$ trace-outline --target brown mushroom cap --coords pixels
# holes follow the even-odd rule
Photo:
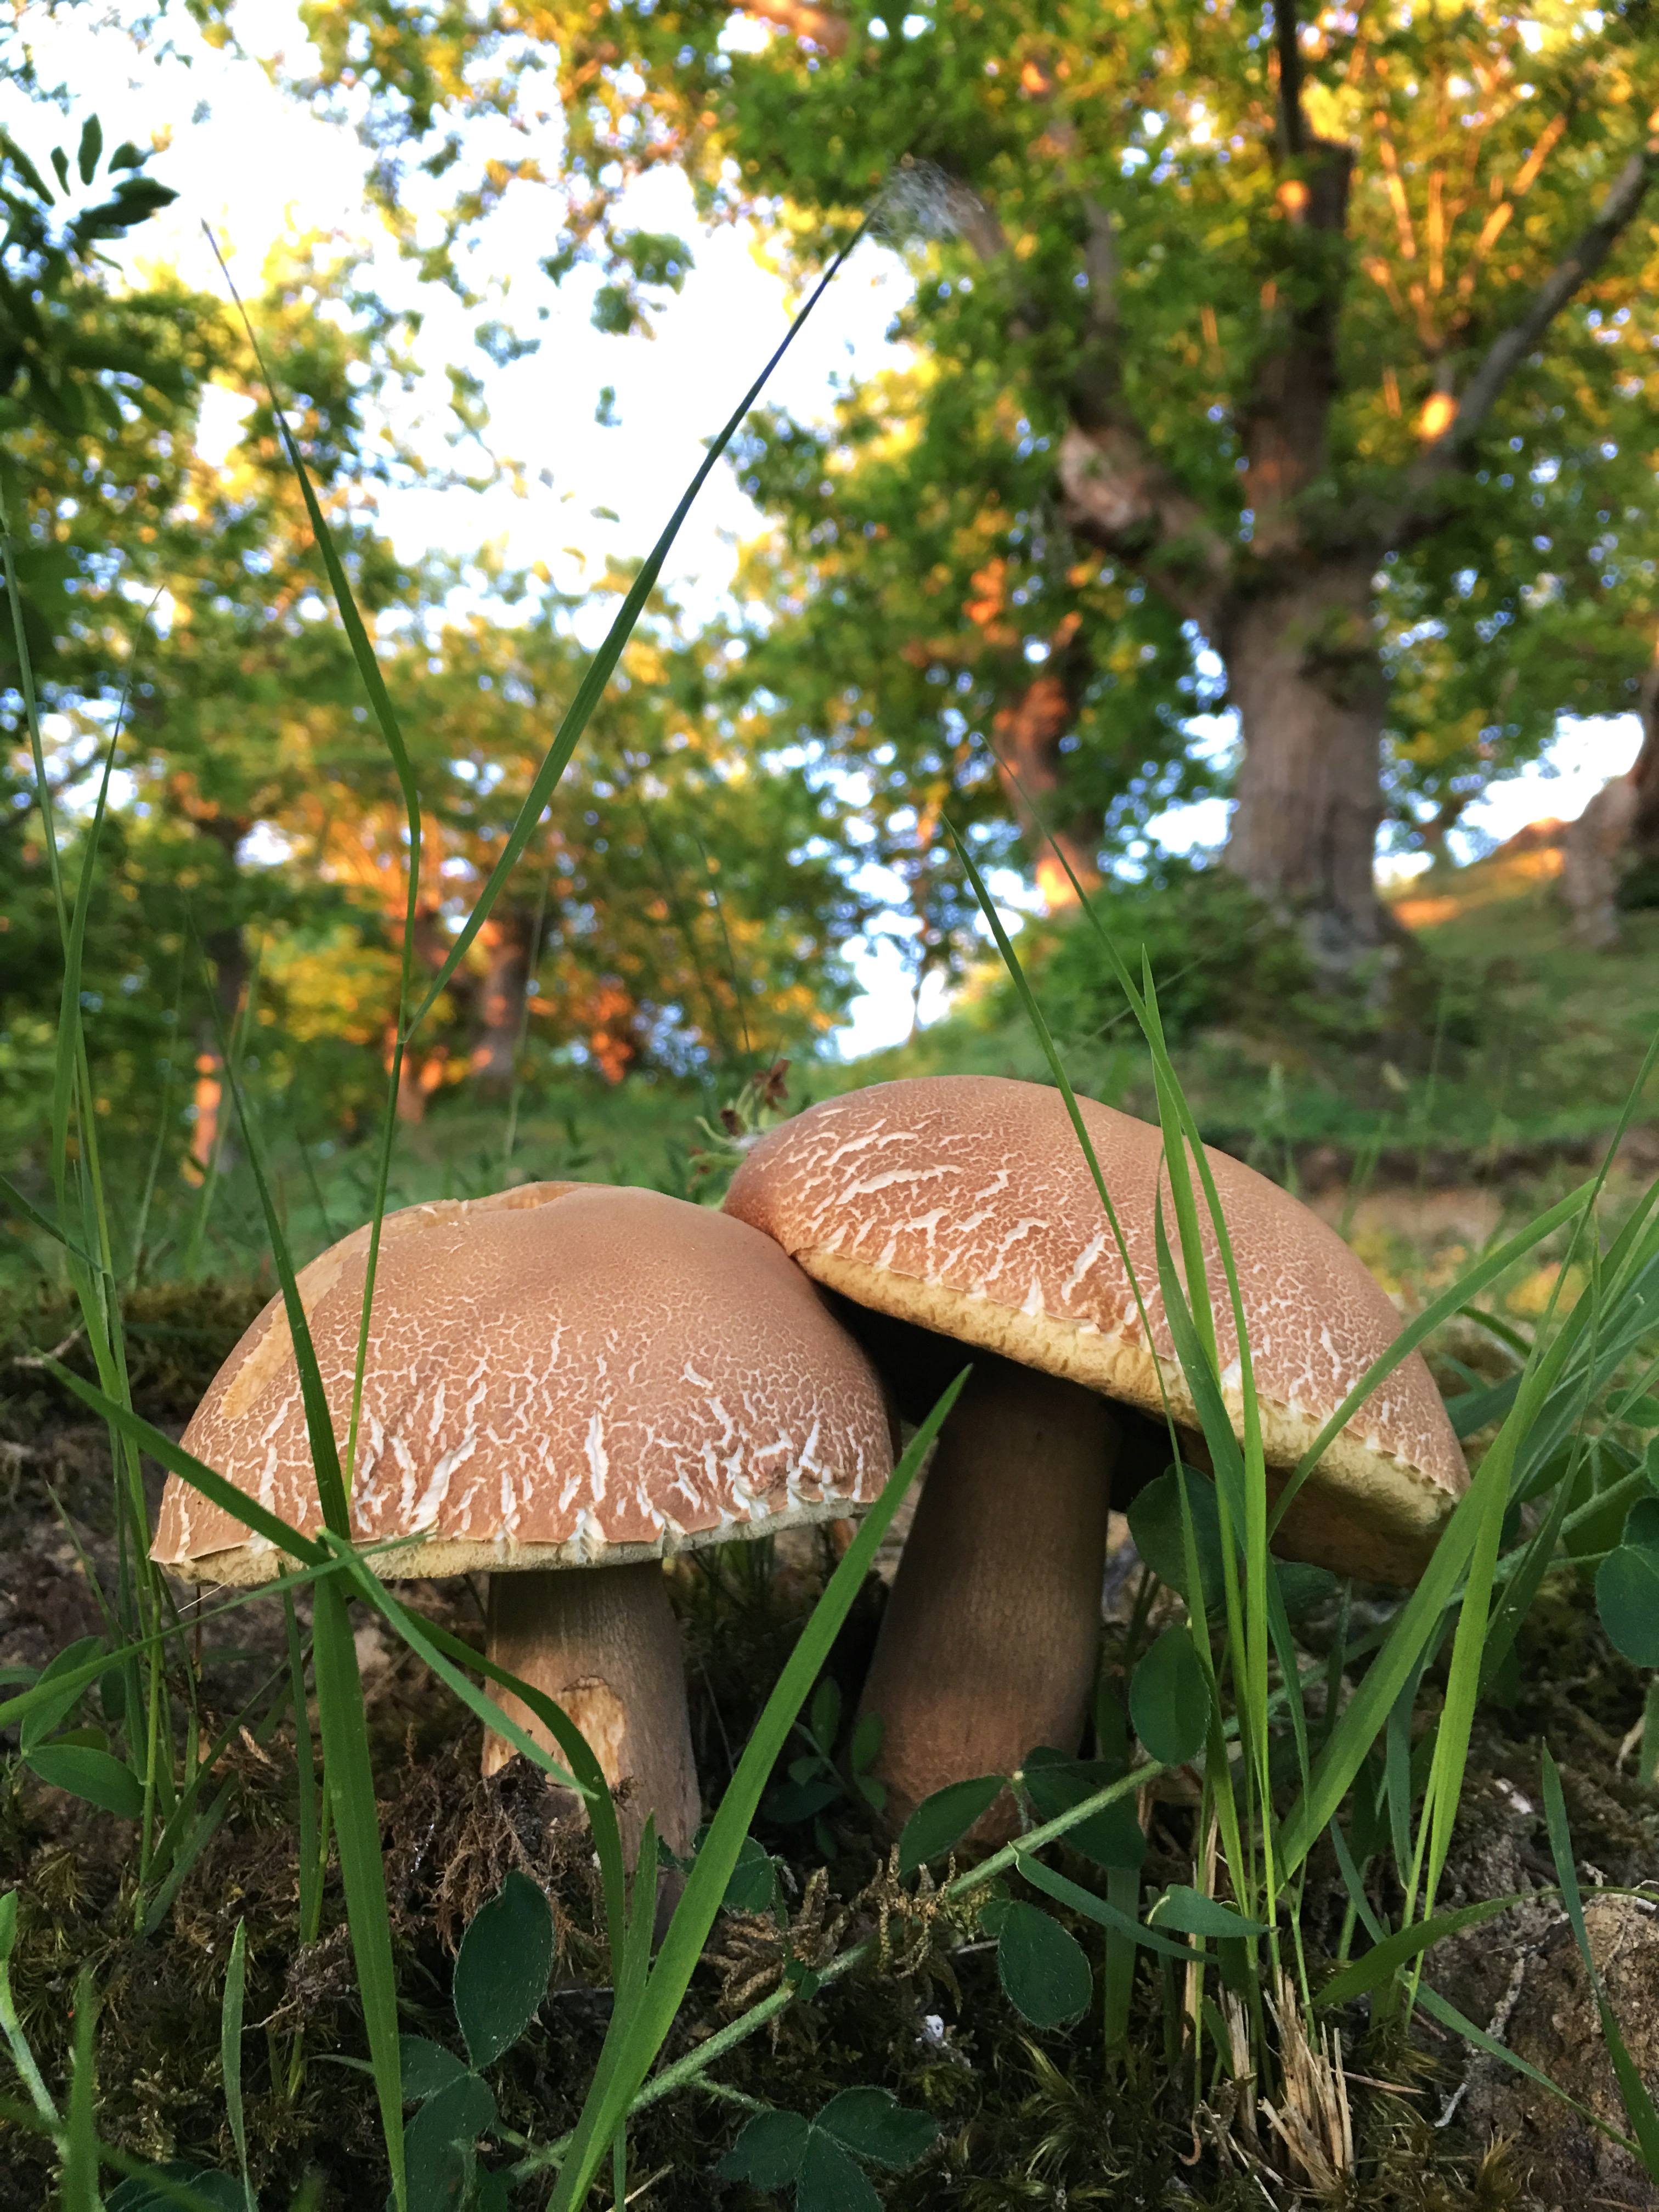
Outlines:
[[[967,1075],[885,1083],[821,1103],[764,1136],[742,1163],[726,1201],[727,1211],[775,1238],[811,1276],[860,1305],[913,1322],[1158,1414],[1160,1375],[1177,1422],[1197,1425],[1158,1296],[1155,1224],[1163,1143],[1159,1130],[1091,1100],[1079,1102],[1116,1210],[1152,1328],[1149,1347],[1117,1246],[1059,1092],[1036,1084]],[[1400,1318],[1387,1296],[1337,1234],[1284,1190],[1225,1154],[1207,1151],[1238,1272],[1268,1468],[1291,1468],[1362,1374],[1398,1335]],[[1414,1580],[1468,1475],[1428,1368],[1415,1353],[1396,1367],[1335,1439],[1285,1518],[1283,1548],[1339,1571],[1381,1580]],[[1200,1193],[1200,1206],[1226,1402],[1243,1434],[1237,1344],[1224,1274]],[[1166,1233],[1179,1250],[1169,1178],[1161,1174]]]
[[[361,1543],[417,1534],[423,1541],[377,1555],[383,1573],[403,1577],[624,1562],[840,1514],[877,1496],[891,1467],[890,1433],[878,1382],[867,1360],[778,1245],[731,1218],[646,1189],[541,1183],[482,1200],[411,1206],[384,1220],[350,1514]],[[185,1447],[307,1533],[322,1525],[292,1343],[279,1297],[257,1318],[216,1377],[184,1435]],[[283,1555],[175,1477],[167,1483],[153,1557],[191,1579],[253,1583],[276,1573]],[[321,1255],[298,1279],[337,1437],[344,1450],[368,1238],[365,1227]]]

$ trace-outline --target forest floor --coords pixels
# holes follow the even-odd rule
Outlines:
[[[219,2068],[219,1998],[236,1922],[248,1929],[245,2095],[252,2175],[271,2207],[314,2174],[324,2208],[378,2204],[386,2179],[368,2081],[333,2061],[362,2051],[338,1879],[330,1881],[317,1942],[298,1940],[295,1738],[286,1723],[263,1744],[244,1731],[222,1758],[226,1812],[155,1934],[134,1933],[131,1827],[8,1765],[0,1779],[0,1882],[22,1897],[11,1973],[21,2015],[54,2093],[66,2084],[76,1972],[96,1972],[100,2131],[140,2155],[234,2165]],[[881,2179],[885,2203],[975,2208],[1260,2204],[1264,2193],[1231,2152],[1224,2100],[1186,2079],[1172,1985],[1142,1966],[1127,2052],[1108,2057],[1097,2017],[1044,2034],[1011,2010],[982,1945],[866,1969],[819,1991],[721,2063],[725,2087],[810,2112],[841,2087],[876,2081],[939,2119],[939,2146],[915,2171]],[[1504,1224],[1579,1178],[1659,1016],[1659,915],[1638,915],[1624,950],[1587,956],[1563,945],[1545,883],[1466,871],[1460,906],[1417,916],[1445,965],[1500,997],[1510,1077],[1442,1054],[1440,1097],[1488,1097],[1485,1135],[1462,1109],[1439,1122],[1423,1071],[1366,1102],[1313,1054],[1278,1085],[1275,1164],[1341,1227],[1405,1306],[1416,1304]],[[1541,1744],[1558,1759],[1585,1881],[1631,1888],[1659,1875],[1659,1795],[1635,1778],[1646,1679],[1608,1646],[1583,1571],[1553,1572],[1522,1630],[1518,1662],[1482,1707],[1442,1905],[1517,1894],[1521,1905],[1434,1953],[1433,1986],[1614,2126],[1623,2113],[1570,1932],[1553,1904],[1539,1776]],[[503,2121],[545,2142],[574,2119],[609,2014],[608,1971],[587,1859],[546,1826],[540,1783],[516,1762],[490,1783],[478,1778],[478,1724],[368,1620],[357,1636],[373,1730],[404,2027],[453,2040],[447,1983],[468,1914],[519,1864],[555,1896],[561,1958],[540,2021],[497,2070]],[[1568,2109],[1417,2016],[1409,2032],[1371,2021],[1363,2004],[1341,2014],[1363,2182],[1346,2202],[1412,2208],[1659,2205],[1632,2160]],[[45,1288],[0,1302],[0,1667],[34,1668],[100,1625],[96,1589],[112,1579],[112,1486],[106,1438],[30,1360],[73,1334],[67,1302]],[[711,1803],[824,1577],[817,1537],[675,1565],[704,1799]],[[617,1100],[535,1101],[510,1164],[488,1119],[438,1111],[407,1146],[402,1200],[539,1175],[686,1183],[700,1101],[667,1085]],[[259,1268],[225,1265],[216,1279],[142,1289],[129,1309],[137,1408],[174,1435],[271,1283]],[[762,1816],[757,1832],[789,1871],[794,1951],[817,1963],[874,1928],[880,1851],[868,1815],[850,1795],[812,1826]],[[771,2202],[714,2173],[744,2116],[731,2101],[690,2093],[652,2109],[632,2134],[629,2203],[672,2212]],[[1659,2080],[1659,1913],[1591,1895],[1590,1936],[1640,2070]],[[783,1948],[770,1921],[724,1916],[666,2054],[686,2051],[779,1978]],[[196,1658],[205,1729],[234,1714],[283,1661],[283,1616],[262,1599],[206,1638]],[[969,1008],[877,1066],[810,1073],[813,1089],[958,1065],[1036,1075],[1025,1040]],[[1267,1086],[1261,1042],[1201,1037],[1180,1062],[1205,1125],[1223,1136]],[[35,2140],[0,2123],[0,2212],[30,2212],[52,2200],[51,2161]],[[1148,1880],[1191,1879],[1194,1815],[1189,1791],[1150,1802]],[[1300,1928],[1313,1972],[1338,1949],[1344,1901],[1334,1864],[1316,1855]],[[886,1593],[872,1577],[830,1664],[851,1704]],[[481,1591],[461,1582],[424,1586],[418,1601],[464,1638],[481,1638]],[[325,1163],[321,1191],[335,1235],[361,1218],[359,1156]],[[1627,1143],[1620,1178],[1631,1190],[1659,1168],[1644,1122]],[[1516,1314],[1535,1310],[1537,1267],[1498,1288]],[[1446,1388],[1468,1387],[1459,1339],[1440,1346]],[[1127,1532],[1117,1519],[1109,1593],[1127,1584]],[[1380,1620],[1395,1600],[1361,1592]],[[1333,1135],[1333,1097],[1352,1123]]]
[[[52,2087],[65,2086],[76,1972],[91,1963],[100,1984],[100,2128],[139,2154],[234,2164],[218,2067],[219,1996],[236,1922],[248,1926],[246,2107],[253,2179],[274,2205],[315,2174],[325,2208],[368,2205],[385,2185],[370,2084],[331,2062],[362,2051],[341,1893],[331,1880],[318,1942],[298,1941],[295,1741],[286,1724],[264,1746],[246,1733],[222,1761],[229,1809],[154,1935],[133,1930],[130,1826],[14,1769],[0,1786],[0,1880],[22,1895],[12,1972],[22,2018]],[[850,1976],[728,2057],[718,2075],[726,2088],[808,2112],[849,2085],[877,2082],[940,2121],[939,2147],[921,2168],[883,2185],[895,2206],[1229,2205],[1262,2199],[1222,2152],[1214,2095],[1194,2100],[1163,1983],[1142,1968],[1127,2057],[1108,2063],[1097,2018],[1045,2035],[1010,2009],[984,1948]],[[491,1783],[478,1778],[478,1724],[367,1619],[357,1637],[374,1743],[404,2028],[453,2039],[445,1990],[455,1944],[470,1915],[516,1863],[547,1884],[556,1899],[562,1960],[539,2024],[496,2072],[503,2120],[545,2142],[572,2122],[608,2015],[608,1975],[588,1861],[545,1826],[540,1781],[516,1762]],[[1540,1744],[1557,1757],[1586,1880],[1633,1887],[1659,1868],[1659,1794],[1637,1782],[1630,1742],[1646,1684],[1605,1642],[1584,1576],[1559,1571],[1533,1609],[1510,1680],[1482,1709],[1443,1905],[1547,1891],[1553,1875],[1540,1805]],[[1632,2160],[1548,2097],[1418,2018],[1409,2034],[1372,2027],[1362,2005],[1343,2015],[1364,2205],[1433,2208],[1659,2203]],[[15,1355],[0,1384],[0,1665],[35,1666],[100,1624],[90,1577],[112,1577],[106,1441]],[[680,1562],[674,1571],[703,1789],[714,1802],[829,1565],[816,1539]],[[1433,1986],[1615,2126],[1623,2117],[1571,1938],[1558,1910],[1538,1896],[1434,1954]],[[813,1825],[761,1817],[757,1832],[793,1881],[793,1946],[817,1964],[872,1929],[880,1850],[868,1818],[849,1796]],[[176,1431],[253,1302],[219,1290],[140,1297],[134,1340],[149,1349],[134,1394],[148,1416]],[[659,2179],[631,2201],[672,2212],[764,2203],[714,2173],[744,2114],[728,2101],[691,2094],[656,2107],[635,2129],[630,2174]],[[724,1916],[667,2052],[686,2051],[778,1980],[783,1950],[771,1922]],[[1659,1917],[1593,1893],[1589,1922],[1642,2071],[1659,2070]],[[198,1657],[204,1732],[234,1712],[283,1661],[284,1622],[275,1600],[258,1600],[206,1641]],[[1191,1879],[1192,1793],[1179,1787],[1149,1807],[1149,1881]],[[0,2127],[0,2212],[32,2212],[49,2200],[51,2166],[39,2143]],[[1317,1859],[1300,1924],[1312,1968],[1335,1952],[1344,1901],[1334,1864]],[[830,1662],[851,1707],[886,1590],[872,1575]],[[419,1604],[464,1638],[481,1637],[481,1591],[459,1582],[420,1586]],[[1116,1516],[1109,1589],[1123,1591],[1130,1563]],[[298,2033],[310,2055],[292,2090],[288,2070]],[[1380,1616],[1395,1600],[1361,1592]]]

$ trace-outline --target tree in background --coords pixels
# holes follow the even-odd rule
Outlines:
[[[526,1033],[544,1049],[616,1082],[634,1066],[686,1074],[713,1060],[733,1066],[806,1045],[832,1024],[851,993],[839,948],[867,916],[836,863],[845,839],[838,805],[795,762],[778,758],[736,656],[716,632],[689,639],[659,603],[626,647],[617,676],[511,879],[410,1060],[401,1110],[416,1120],[434,1090],[468,1078],[487,1095],[512,1086]],[[418,967],[435,974],[489,873],[584,669],[568,599],[548,591],[517,621],[440,619],[389,653],[385,672],[410,747],[427,809],[416,950]],[[295,857],[379,915],[388,943],[399,940],[407,891],[407,846],[388,763],[323,744],[299,802],[275,823]],[[522,597],[525,580],[499,580],[507,604]]]
[[[880,192],[915,177],[939,240],[910,250],[918,289],[901,323],[921,368],[887,423],[887,461],[910,474],[911,574],[922,580],[940,488],[981,494],[989,533],[969,533],[908,642],[926,655],[948,630],[964,664],[988,600],[1024,608],[1024,647],[971,726],[1019,759],[1030,803],[1089,860],[1102,795],[1158,786],[1156,748],[1125,778],[1090,769],[1091,734],[1113,726],[1098,645],[1114,592],[1133,605],[1128,637],[1160,621],[1185,641],[1183,672],[1153,634],[1154,691],[1197,690],[1212,651],[1243,738],[1226,864],[1279,909],[1297,913],[1320,968],[1342,977],[1389,942],[1371,866],[1382,819],[1420,835],[1549,732],[1556,713],[1626,706],[1641,675],[1652,590],[1650,410],[1659,288],[1649,204],[1659,56],[1632,9],[1331,7],[1097,0],[1080,9],[972,4],[889,18],[780,0],[750,8],[488,4],[438,30],[402,0],[314,0],[307,13],[331,80],[364,97],[382,179],[412,153],[433,168],[465,158],[452,125],[480,105],[531,118],[550,59],[563,97],[566,235],[548,265],[599,261],[611,295],[638,300],[641,258],[620,202],[628,179],[671,160],[688,168],[710,217],[753,216],[804,276]],[[896,747],[909,742],[911,683],[896,653],[862,702]],[[859,533],[835,557],[903,568],[903,553]],[[457,208],[465,221],[510,183],[500,164]],[[882,414],[886,395],[862,394],[842,414],[843,434]],[[1005,478],[1028,460],[1018,497],[1004,502]],[[729,36],[741,13],[771,38]],[[1389,679],[1405,668],[1398,721]]]
[[[124,699],[114,806],[106,825],[88,923],[86,1012],[108,1110],[136,1127],[195,1103],[189,1152],[200,1175],[218,1150],[222,1039],[236,1033],[265,1094],[329,1130],[369,1103],[395,1007],[408,848],[394,778],[320,569],[259,369],[239,319],[159,271],[131,286],[96,247],[169,197],[161,186],[100,199],[100,138],[93,123],[80,136],[81,213],[64,154],[39,166],[7,141],[1,178],[12,217],[0,265],[9,313],[0,343],[5,485],[61,858],[72,892],[85,861],[84,825]],[[528,1023],[545,1052],[614,1081],[635,1065],[688,1072],[711,1058],[775,1054],[821,1033],[849,994],[836,947],[865,911],[842,880],[840,811],[799,763],[778,761],[735,646],[683,637],[662,606],[638,638],[538,834],[409,1067],[404,1108],[416,1115],[438,1084],[469,1078],[487,1095],[512,1086]],[[356,288],[355,266],[299,240],[272,253],[249,310],[410,734],[428,814],[416,953],[428,973],[439,967],[582,672],[568,602],[550,595],[514,617],[526,586],[458,562],[410,571],[376,528],[375,482],[407,456],[382,457],[364,428],[377,392],[403,368],[392,323]],[[0,1079],[26,1143],[50,1069],[61,966],[40,801],[29,761],[19,667],[8,623],[1,655]],[[222,459],[203,457],[196,430],[210,385],[240,407],[241,427]],[[500,619],[451,620],[443,607],[458,581],[495,594]],[[129,183],[137,156],[120,149],[113,166]]]

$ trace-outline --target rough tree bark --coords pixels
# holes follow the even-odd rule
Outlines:
[[[1239,714],[1244,750],[1225,864],[1268,903],[1297,915],[1316,975],[1335,985],[1398,933],[1376,894],[1373,859],[1382,811],[1380,763],[1387,690],[1370,629],[1371,563],[1365,562],[1307,572],[1252,594],[1231,593],[1218,612],[1214,640],[1228,669],[1231,697]]]
[[[429,1099],[441,1085],[447,1073],[450,1054],[447,1047],[428,1031],[405,1048],[398,1070],[397,1117],[402,1122],[411,1127],[422,1122]],[[424,903],[416,908],[414,927],[415,963],[434,976],[441,969],[449,948],[440,910],[435,905]],[[465,1012],[475,991],[474,979],[459,967],[446,988]],[[383,1061],[389,1073],[396,1054],[396,1018],[386,1030]],[[396,935],[401,936],[401,909],[394,925]]]
[[[245,937],[240,923],[229,922],[204,933],[200,945],[210,978],[211,1004],[203,1008],[197,1020],[191,1141],[185,1170],[186,1180],[200,1184],[219,1149],[224,1071],[218,1038],[233,1036],[251,975]],[[203,799],[191,778],[181,774],[172,780],[171,796],[196,830],[217,845],[234,874],[238,848],[252,827],[252,821],[228,815],[215,803]]]
[[[1041,894],[1051,913],[1078,903],[1072,877],[1085,895],[1100,884],[1099,852],[1104,822],[1098,810],[1081,807],[1066,793],[1063,739],[1073,731],[1090,667],[1088,655],[1077,639],[1074,633],[1056,640],[1049,659],[1024,688],[997,711],[993,722],[994,744],[1001,789],[1023,835]]]
[[[511,1088],[525,1018],[532,951],[533,921],[531,913],[498,902],[479,933],[478,942],[485,948],[488,966],[477,999],[478,1021],[471,1058],[472,1074],[484,1090],[503,1092]]]
[[[1636,761],[1626,774],[1613,778],[1594,795],[1578,818],[1568,825],[1563,839],[1562,895],[1571,915],[1574,937],[1589,947],[1608,948],[1622,939],[1618,894],[1622,877],[1638,866],[1659,867],[1659,649],[1657,646],[1640,693],[1643,739]]]

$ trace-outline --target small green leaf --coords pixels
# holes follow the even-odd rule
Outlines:
[[[721,1911],[752,1914],[769,1911],[775,1901],[777,1892],[777,1875],[773,1859],[753,1837],[744,1838],[722,1901]]]
[[[1659,1550],[1659,1498],[1642,1498],[1631,1507],[1624,1523],[1623,1540],[1626,1544],[1651,1550]]]
[[[884,1724],[879,1713],[869,1712],[862,1716],[855,1726],[850,1746],[850,1762],[855,1774],[861,1775],[870,1768],[879,1753],[884,1733]]]
[[[415,2139],[420,2119],[418,2115],[405,2140],[409,2212],[462,2212],[470,2195],[476,2162],[471,2148],[450,2142],[417,2143]],[[395,2200],[387,2197],[387,2212],[395,2212]]]
[[[489,2085],[477,2075],[463,2070],[454,2080],[427,2099],[406,2131],[407,2157],[411,2176],[419,2165],[422,2154],[451,2144],[470,2149],[480,2136],[493,2134],[497,2124],[496,2103]]]
[[[832,1777],[811,1780],[797,1780],[783,1784],[768,1799],[765,1809],[769,1818],[783,1823],[793,1823],[809,1820],[844,1794],[839,1778]],[[813,1761],[812,1769],[817,1771],[817,1762]]]
[[[441,2045],[425,2038],[406,2035],[400,2038],[399,2044],[404,2101],[420,2103],[449,2086],[468,2072],[459,2057]]]
[[[544,1893],[517,1869],[509,1872],[497,1897],[479,1909],[465,1934],[456,1961],[452,1999],[472,2065],[479,2068],[490,2064],[521,2036],[545,1996],[553,1960],[555,1936],[552,1914]]]
[[[796,2181],[796,2212],[880,2212],[880,2201],[869,2181],[853,2158],[830,2136],[814,2128],[809,2131]]]
[[[133,1820],[143,1817],[144,1789],[131,1768],[107,1753],[87,1747],[46,1745],[28,1752],[27,1763],[41,1779],[121,1818]]]
[[[1597,1609],[1604,1629],[1616,1649],[1633,1664],[1646,1668],[1659,1668],[1659,1550],[1626,1543],[1609,1553],[1597,1570],[1595,1585]]]
[[[722,2179],[747,2181],[760,2189],[776,2189],[796,2180],[811,2131],[808,2122],[797,2112],[771,2110],[757,2115],[746,2124],[734,2144],[720,2162],[718,2171]]]
[[[1300,1619],[1333,1595],[1338,1586],[1338,1577],[1328,1570],[1302,1562],[1274,1562],[1272,1568],[1278,1579],[1287,1616],[1293,1620]]]
[[[842,1711],[842,1697],[839,1686],[833,1678],[826,1677],[819,1685],[814,1695],[811,1710],[810,1733],[826,1756],[833,1759]]]
[[[1648,1395],[1638,1398],[1626,1409],[1623,1418],[1629,1424],[1644,1431],[1659,1430],[1659,1399]]]
[[[1209,1689],[1189,1633],[1184,1627],[1170,1627],[1160,1635],[1136,1668],[1130,1690],[1130,1711],[1135,1731],[1151,1757],[1160,1763],[1180,1765],[1194,1759],[1205,1745],[1210,1718]]]
[[[1188,1597],[1180,1485],[1173,1468],[1143,1488],[1129,1505],[1127,1516],[1131,1534],[1140,1558],[1164,1583]],[[1189,1468],[1185,1473],[1186,1498],[1193,1522],[1206,1612],[1218,1607],[1223,1601],[1223,1552],[1214,1482]]]
[[[77,155],[77,168],[82,185],[89,185],[96,171],[102,151],[103,137],[100,121],[95,114],[88,118],[82,128]]]
[[[952,1849],[970,1830],[1008,1785],[1008,1778],[1000,1774],[970,1778],[949,1785],[922,1801],[906,1822],[899,1843],[899,1869],[901,1877]]]
[[[77,1705],[88,1686],[82,1683],[53,1695],[46,1695],[25,1714],[20,1726],[20,1747],[26,1753],[52,1733]],[[44,1669],[33,1686],[37,1692],[46,1691],[49,1684],[83,1667],[106,1650],[104,1638],[91,1637],[80,1640],[57,1654]]]
[[[510,2212],[509,2187],[506,2172],[480,2168],[475,2176],[473,2200],[468,2212]]]
[[[1039,2028],[1054,2028],[1079,2016],[1090,2006],[1093,1980],[1087,1959],[1077,1940],[1040,1909],[1024,1901],[1013,1900],[1004,1910],[998,1941],[998,1968],[1002,1987],[1013,2006]]]
[[[860,2087],[842,2091],[816,2115],[812,2128],[831,2136],[847,2148],[875,2163],[896,2169],[912,2166],[936,2141],[939,2125],[928,2113],[904,2109],[890,2092],[876,2087]]]
[[[1030,1753],[1022,1765],[1023,1780],[1039,1821],[1053,1820],[1118,1779],[1118,1771],[1105,1764],[1068,1759],[1057,1752],[1044,1748]],[[1064,1835],[1063,1842],[1100,1866],[1138,1869],[1146,1857],[1146,1838],[1135,1815],[1133,1799],[1127,1797],[1079,1822]]]
[[[1250,1937],[1268,1932],[1265,1924],[1241,1915],[1237,1911],[1185,1885],[1171,1885],[1147,1914],[1148,1923],[1194,1936],[1223,1938]]]

